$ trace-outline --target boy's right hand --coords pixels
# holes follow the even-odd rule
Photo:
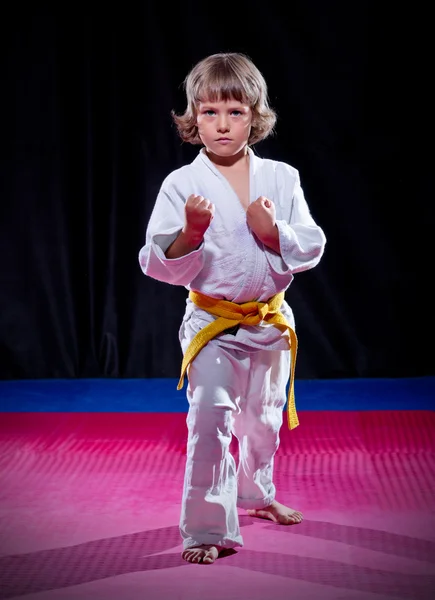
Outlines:
[[[202,240],[204,235],[210,224],[214,216],[215,209],[214,204],[209,201],[200,195],[191,194],[188,198],[185,205],[185,224],[183,230],[186,237],[199,244]]]

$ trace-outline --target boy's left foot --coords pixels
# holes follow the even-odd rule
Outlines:
[[[273,501],[270,505],[262,509],[247,509],[247,514],[253,517],[268,519],[276,523],[287,525],[299,524],[303,521],[303,516],[301,512],[291,509],[276,501]]]

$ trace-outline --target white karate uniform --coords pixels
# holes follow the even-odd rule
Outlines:
[[[208,543],[230,548],[243,545],[239,527],[237,508],[262,508],[274,501],[273,460],[279,444],[279,431],[282,424],[290,366],[288,335],[272,325],[261,323],[253,327],[241,325],[236,332],[221,334],[207,344],[189,367],[187,393],[189,403],[187,456],[180,525],[184,549]],[[152,278],[217,298],[234,302],[265,301],[288,288],[295,274],[315,267],[323,254],[326,241],[323,231],[313,220],[303,194],[297,170],[285,163],[258,157],[249,147],[250,167],[250,203],[263,195],[274,202],[281,254],[277,254],[259,241],[247,225],[245,212],[234,190],[202,149],[193,162],[172,172],[162,183],[147,229],[145,244],[138,253],[141,270]],[[173,259],[166,259],[165,252],[184,226],[184,204],[191,194],[202,195],[215,205],[215,215],[200,247],[187,255]],[[185,313],[179,333],[183,353],[196,333],[216,318],[187,300]],[[237,468],[229,449],[232,433],[239,439],[239,464]],[[280,309],[293,328],[294,318],[290,308],[285,301]]]

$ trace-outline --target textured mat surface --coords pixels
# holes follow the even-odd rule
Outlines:
[[[435,414],[430,411],[300,411],[301,426],[292,432],[284,429],[275,467],[278,500],[304,511],[304,523],[286,528],[240,513],[245,547],[209,566],[186,564],[180,557],[181,545],[177,526],[183,477],[185,442],[185,415],[181,413],[1,413],[0,421],[0,599],[23,597],[34,600],[239,599],[263,600],[398,599],[434,600],[435,586]]]

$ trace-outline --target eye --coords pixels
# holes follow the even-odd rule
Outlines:
[[[205,111],[204,110],[204,114],[206,114],[208,116],[213,116],[215,113],[216,112],[210,109],[209,109]]]
[[[233,110],[231,114],[235,116],[239,116],[243,113],[241,111],[237,110]]]

